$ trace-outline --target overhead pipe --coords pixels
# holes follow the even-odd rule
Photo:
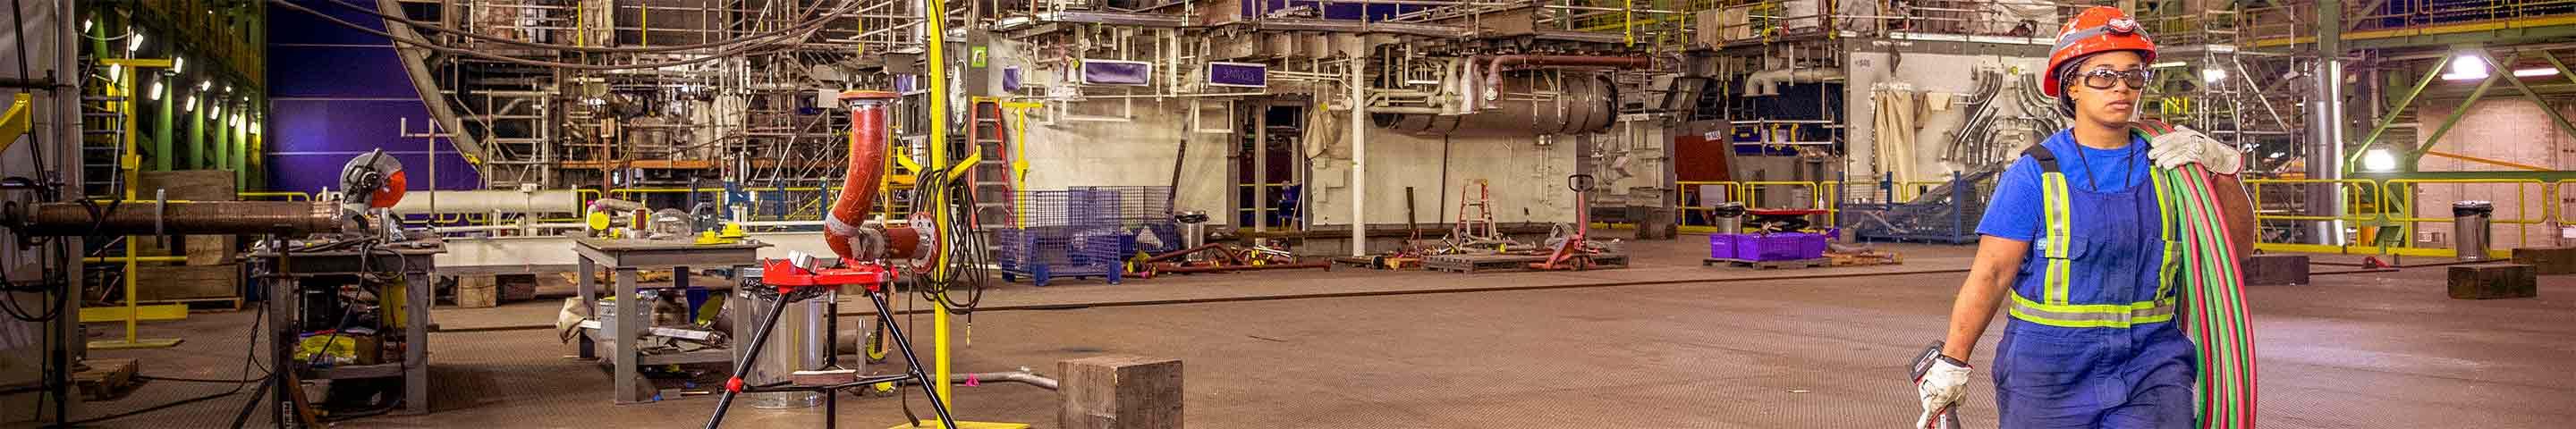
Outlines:
[[[900,95],[889,91],[853,90],[844,92],[837,98],[848,105],[851,115],[851,123],[847,170],[839,195],[824,223],[826,245],[843,261],[862,261],[874,259],[875,255],[861,255],[853,249],[851,238],[871,233],[862,226],[874,205],[874,198],[884,175],[886,131],[888,124],[888,103]]]
[[[1644,69],[1652,66],[1652,59],[1648,57],[1594,56],[1561,55],[1503,55],[1491,57],[1484,73],[1484,81],[1477,83],[1483,90],[1483,98],[1488,101],[1500,99],[1501,72],[1507,67],[1524,66],[1588,66]]]
[[[1825,68],[1783,69],[1766,70],[1753,73],[1746,78],[1745,93],[1751,96],[1778,96],[1778,85],[1782,83],[1797,83],[1802,82],[1811,83],[1843,78],[1845,74],[1841,68]]]

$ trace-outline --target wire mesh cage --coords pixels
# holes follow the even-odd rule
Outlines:
[[[1016,282],[1025,277],[1040,287],[1049,284],[1053,279],[1063,277],[1100,277],[1112,284],[1119,283],[1126,249],[1134,247],[1134,237],[1114,228],[1096,227],[1043,226],[1027,228],[1007,227],[994,230],[997,264],[1002,268],[1004,280]]]
[[[1019,228],[1063,227],[1111,229],[1128,235],[1130,244],[1121,254],[1138,252],[1157,253],[1177,250],[1182,242],[1178,226],[1171,218],[1172,188],[1167,186],[1082,186],[1059,190],[1020,191],[1014,223]]]

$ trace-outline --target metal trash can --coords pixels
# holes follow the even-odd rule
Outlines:
[[[2488,259],[2487,252],[2491,242],[2492,203],[2487,201],[2458,201],[2452,206],[2455,219],[2454,246],[2458,261],[2479,261]]]
[[[795,371],[821,369],[833,350],[826,327],[828,303],[838,294],[828,294],[787,305],[768,338],[757,361],[749,363],[752,367],[743,380],[748,386],[786,381],[789,374]],[[766,310],[775,304],[775,294],[765,298],[751,292],[762,276],[759,268],[745,268],[740,271],[744,281],[742,287],[736,287],[735,299],[726,300],[727,311],[733,316],[733,353],[737,362],[751,349],[749,344],[757,335]],[[753,408],[772,409],[804,408],[818,406],[823,398],[816,392],[743,393],[740,398]]]

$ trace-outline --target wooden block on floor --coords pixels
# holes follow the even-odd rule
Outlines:
[[[856,370],[846,369],[836,370],[804,370],[791,372],[786,378],[792,386],[831,386],[849,383],[857,381],[859,377]]]
[[[137,359],[87,359],[80,362],[85,368],[75,374],[72,379],[86,401],[103,401],[120,397],[131,391],[136,384]]]
[[[2242,263],[2246,285],[2304,285],[2310,282],[2309,257],[2305,255],[2283,254],[2263,254],[2248,256]]]
[[[2512,262],[2519,264],[2533,265],[2539,275],[2576,274],[2576,247],[2539,247],[2537,248],[2517,248],[2512,250]]]
[[[458,276],[455,292],[455,300],[458,307],[465,308],[488,308],[498,306],[498,289],[495,276],[486,275]]]
[[[2484,264],[2453,266],[2449,268],[2449,297],[2456,299],[2478,299],[2531,298],[2536,297],[2536,270],[2533,266],[2520,264]]]
[[[137,267],[136,278],[138,285],[136,292],[138,301],[157,301],[227,299],[240,297],[239,264],[193,266],[143,265]]]
[[[536,299],[537,279],[536,274],[501,274],[495,276],[498,290],[497,297],[498,302],[514,302],[527,301]]]
[[[1117,355],[1059,361],[1062,402],[1059,425],[1068,429],[1178,429],[1183,425],[1183,366],[1180,360]]]

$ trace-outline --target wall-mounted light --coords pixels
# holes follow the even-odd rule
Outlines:
[[[2202,70],[2202,76],[2207,83],[2214,84],[2221,82],[2227,79],[2229,75],[2225,69],[2217,68],[2208,68]]]
[[[2362,167],[2365,171],[2380,172],[2386,172],[2395,170],[2398,162],[2395,156],[2388,150],[2384,148],[2373,148],[2367,150],[2363,156]]]
[[[183,111],[192,112],[198,103],[198,97],[195,95],[190,95],[182,105],[183,107]]]
[[[129,40],[126,46],[126,51],[131,52],[138,51],[143,45],[145,38],[144,34],[129,27],[128,29],[129,35]]]
[[[147,93],[147,98],[152,101],[160,101],[162,92],[165,90],[163,81],[155,80]]]
[[[186,64],[185,56],[174,56],[172,68],[170,70],[171,73],[182,73]]]
[[[107,76],[111,82],[121,81],[122,73],[122,69],[121,64],[111,64],[107,72]]]
[[[2516,77],[2540,77],[2557,75],[2558,71],[2554,68],[2529,68],[2527,69],[2518,69],[2513,71],[2512,75]]]
[[[211,87],[211,80],[201,80],[197,88],[200,91],[208,91]]]
[[[217,101],[209,104],[209,115],[218,118],[218,122],[222,116],[222,111],[223,103]]]
[[[82,32],[86,33],[90,31],[93,27],[93,21],[85,17],[80,24],[80,28]]]

